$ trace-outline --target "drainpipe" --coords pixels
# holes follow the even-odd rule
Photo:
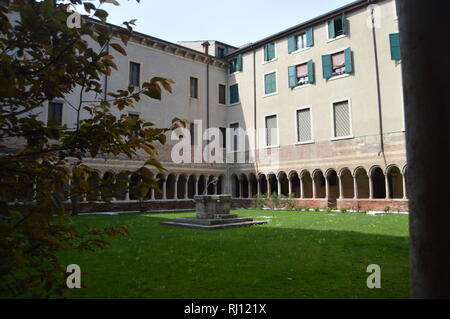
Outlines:
[[[375,66],[376,78],[377,100],[378,107],[379,123],[380,147],[378,155],[379,157],[382,153],[386,167],[387,166],[385,157],[385,153],[383,133],[383,127],[382,108],[381,97],[380,82],[379,67],[377,43],[375,25],[374,8],[371,9],[372,30],[372,34],[374,53]],[[369,5],[373,4],[373,0],[368,0]]]

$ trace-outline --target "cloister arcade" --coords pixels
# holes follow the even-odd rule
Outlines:
[[[384,170],[378,166],[374,166],[367,170],[363,167],[358,167],[352,171],[348,168],[344,168],[338,171],[334,169],[323,171],[319,169],[311,171],[307,170],[295,171],[282,171],[275,173],[261,173],[256,177],[254,173],[246,174],[231,174],[232,197],[236,199],[245,199],[254,198],[258,196],[269,196],[274,193],[283,196],[301,199],[327,199],[330,205],[336,204],[337,199],[398,199],[407,200],[407,194],[406,184],[407,172],[406,167],[401,170],[397,165],[393,165]]]

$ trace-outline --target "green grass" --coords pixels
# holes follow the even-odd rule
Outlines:
[[[132,235],[112,240],[110,247],[92,253],[67,251],[60,255],[64,263],[81,265],[83,288],[69,292],[68,298],[215,298],[370,298],[408,298],[409,293],[408,242],[408,217],[403,215],[391,215],[371,216],[360,214],[303,213],[295,212],[246,210],[236,212],[244,216],[254,216],[258,221],[270,217],[268,225],[215,231],[205,231],[161,226],[159,222],[187,214],[140,214],[113,216],[80,216],[73,219],[75,225],[88,225],[101,227],[126,224]],[[366,270],[369,264],[379,264],[382,269],[382,289],[367,289],[366,280],[369,275]]]

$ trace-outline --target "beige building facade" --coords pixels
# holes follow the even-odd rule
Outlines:
[[[398,23],[394,0],[358,1],[252,44],[238,48],[216,41],[199,41],[172,43],[136,32],[127,47],[127,57],[113,52],[119,69],[104,80],[105,92],[125,88],[133,81],[144,82],[157,75],[174,79],[173,94],[164,93],[161,100],[142,99],[135,108],[122,111],[131,116],[139,116],[164,128],[175,116],[198,124],[192,130],[202,126],[200,133],[211,127],[233,132],[237,128],[256,133],[245,136],[244,163],[176,163],[171,153],[178,140],[173,140],[159,148],[160,158],[168,173],[158,175],[161,192],[151,191],[144,200],[146,207],[153,210],[188,209],[193,207],[192,197],[199,194],[232,194],[236,206],[251,206],[255,198],[277,194],[282,197],[291,197],[298,207],[335,207],[348,209],[406,211],[408,205],[406,185],[407,173],[401,71],[401,61],[398,55]],[[134,177],[130,175],[130,186],[105,206],[101,193],[87,194],[83,200],[86,210],[134,210],[143,202],[129,193]],[[97,181],[141,167],[144,159],[97,158],[87,160],[97,171]],[[75,115],[67,105],[79,102],[75,93],[63,100],[53,102],[61,105],[61,122],[70,126],[75,123]],[[235,158],[241,151],[242,143],[234,144],[233,136],[221,145],[228,158]],[[41,120],[56,116],[47,105]],[[200,149],[207,143],[196,141],[194,147]],[[255,156],[253,161],[248,160],[253,152]]]

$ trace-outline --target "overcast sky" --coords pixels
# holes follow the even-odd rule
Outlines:
[[[254,42],[312,18],[350,3],[355,0],[276,0],[269,1],[265,0],[228,0],[224,1],[204,0],[141,0],[141,4],[137,4],[136,0],[118,0],[122,4],[118,7],[110,4],[102,5],[111,14],[107,21],[114,24],[121,24],[124,20],[138,19],[135,30],[140,32],[172,42],[194,40],[218,40],[236,46],[240,46],[250,42]]]

